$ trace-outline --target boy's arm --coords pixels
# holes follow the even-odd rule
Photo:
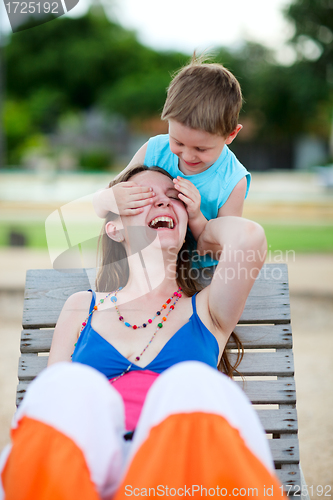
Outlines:
[[[195,239],[198,240],[207,223],[207,220],[200,210],[201,197],[197,188],[189,181],[181,177],[177,177],[174,181],[175,187],[180,192],[178,196],[185,203],[189,218],[188,224]],[[218,211],[218,217],[227,216],[242,216],[243,207],[247,186],[247,181],[245,177],[240,180],[231,193],[227,201]]]
[[[247,186],[247,181],[246,177],[243,177],[234,188],[229,197],[225,203],[218,211],[218,217],[227,216],[237,216],[241,217],[243,212],[243,208]]]
[[[115,191],[111,188],[107,187],[95,193],[93,200],[93,207],[99,218],[105,218],[109,211],[124,214],[124,210],[134,209],[133,208],[133,202],[141,201],[134,208],[138,209],[148,203],[153,195],[149,188],[135,188],[135,183],[132,183],[132,186],[128,185],[125,190],[117,188]],[[125,169],[116,176],[116,180],[121,175],[127,172],[132,166],[144,164],[144,160],[148,142],[139,149]]]

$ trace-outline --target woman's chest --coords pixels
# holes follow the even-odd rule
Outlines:
[[[177,310],[172,310],[172,314],[163,314],[163,312],[150,322],[148,320],[142,320],[143,314],[135,314],[135,311],[131,311],[132,314],[124,315],[120,321],[119,316],[115,310],[107,310],[95,313],[92,317],[91,326],[95,334],[103,338],[108,343],[104,344],[105,352],[109,348],[108,344],[123,357],[139,366],[144,367],[151,363],[165,347],[169,342],[173,342],[177,339],[175,337],[189,321],[192,314],[192,305],[185,300],[181,307]]]

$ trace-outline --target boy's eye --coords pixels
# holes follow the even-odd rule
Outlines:
[[[201,152],[205,152],[206,150],[207,149],[197,148],[197,151]]]

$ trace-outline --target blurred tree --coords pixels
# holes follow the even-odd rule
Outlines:
[[[257,43],[247,42],[238,51],[231,53],[221,48],[216,58],[232,71],[240,82],[245,100],[239,121],[249,120],[253,126],[250,140],[267,141],[290,141],[301,134],[306,133],[315,133],[327,138],[329,130],[330,116],[330,109],[327,105],[330,99],[328,87],[320,73],[316,71],[313,61],[303,60],[296,61],[292,66],[282,66],[275,62],[273,51]]]
[[[111,113],[121,115],[130,119],[135,117],[140,119],[159,114],[164,102],[166,88],[170,80],[170,74],[186,62],[188,57],[181,53],[169,52],[158,52],[139,43],[135,32],[127,30],[106,17],[103,8],[97,9],[92,8],[83,17],[75,19],[63,17],[34,28],[34,19],[25,24],[26,29],[10,36],[4,50],[6,69],[7,99],[12,103],[17,101],[23,104],[31,126],[43,133],[49,133],[55,130],[61,117],[70,113],[79,113],[85,109],[98,106]],[[18,146],[19,136],[14,137],[12,128],[6,132],[11,136],[8,143],[9,153]]]
[[[25,134],[40,132],[48,133],[56,129],[63,116],[79,114],[82,110],[98,106],[111,113],[139,121],[160,114],[172,73],[188,61],[188,55],[172,52],[158,52],[139,43],[135,32],[127,30],[106,17],[103,10],[91,9],[85,16],[75,19],[64,17],[34,28],[18,32],[11,36],[5,49],[7,96],[8,101],[5,124],[8,140],[8,148],[11,155]],[[333,41],[332,0],[296,0],[288,7],[286,15],[295,23],[295,33],[292,41],[298,54],[298,60],[291,66],[282,66],[276,63],[273,52],[259,44],[247,42],[235,52],[225,48],[218,48],[214,59],[229,68],[240,81],[245,99],[240,121],[247,121],[248,140],[260,142],[291,141],[299,134],[313,132],[327,138],[332,106],[333,62],[332,53]],[[245,137],[245,129],[240,138]]]
[[[332,73],[328,76],[327,71],[332,71],[333,59],[333,0],[294,0],[285,10],[286,17],[294,24],[295,32],[291,40],[297,51],[300,58],[307,59],[311,59],[316,61],[316,67],[322,71],[322,76],[332,81],[333,77]]]
[[[25,102],[15,100],[5,100],[3,115],[4,128],[6,132],[7,151],[8,157],[7,163],[11,164],[18,165],[20,160],[19,150],[20,146],[27,136],[35,132],[28,106]]]
[[[113,113],[118,113],[129,119],[136,118],[146,118],[161,112],[166,96],[166,89],[170,81],[169,72],[159,73],[155,71],[145,75],[131,74],[124,78],[102,93],[99,103],[103,108]]]
[[[109,171],[114,165],[114,157],[108,151],[104,151],[100,149],[96,150],[90,150],[82,152],[79,157],[79,161],[80,169],[84,171],[88,171],[90,172],[97,171],[101,172],[102,171]]]
[[[157,113],[163,102],[163,90],[168,82],[168,72],[173,71],[185,60],[185,55],[159,53],[140,44],[136,38],[136,34],[107,19],[105,15],[97,15],[90,11],[79,19],[61,18],[32,29],[27,29],[17,33],[11,39],[5,50],[5,59],[7,67],[7,80],[8,96],[15,98],[24,98],[30,101],[32,111],[37,122],[47,128],[54,125],[56,113],[60,114],[65,108],[80,109],[90,107],[97,102],[115,86],[115,90],[123,94],[125,85],[133,88],[133,82],[140,80],[153,73],[160,75],[160,89],[155,92],[149,92],[148,107]],[[118,112],[122,112],[115,96],[114,101]],[[138,103],[138,111],[144,108]]]
[[[309,131],[314,132],[325,137],[329,136],[333,118],[333,0],[295,0],[285,10],[286,17],[294,24],[295,32],[290,42],[297,52],[298,60],[292,69],[300,90],[294,94],[297,100],[306,107],[310,106],[307,115],[306,126]],[[331,133],[333,138],[333,129]]]

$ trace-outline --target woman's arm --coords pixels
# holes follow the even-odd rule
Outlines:
[[[91,293],[86,291],[76,293],[68,298],[61,312],[54,331],[50,353],[48,361],[48,366],[61,361],[71,361],[71,356],[74,350],[79,334],[83,322],[87,317],[89,313],[89,308],[91,300]]]
[[[267,247],[266,238],[263,228],[258,224],[252,221],[238,217],[227,216],[208,221],[198,241],[198,249],[201,253],[210,252],[219,253],[219,263],[214,274],[211,284],[198,295],[199,303],[203,320],[209,321],[213,329],[216,329],[228,338],[243,312],[244,306],[253,284],[265,260]]]

